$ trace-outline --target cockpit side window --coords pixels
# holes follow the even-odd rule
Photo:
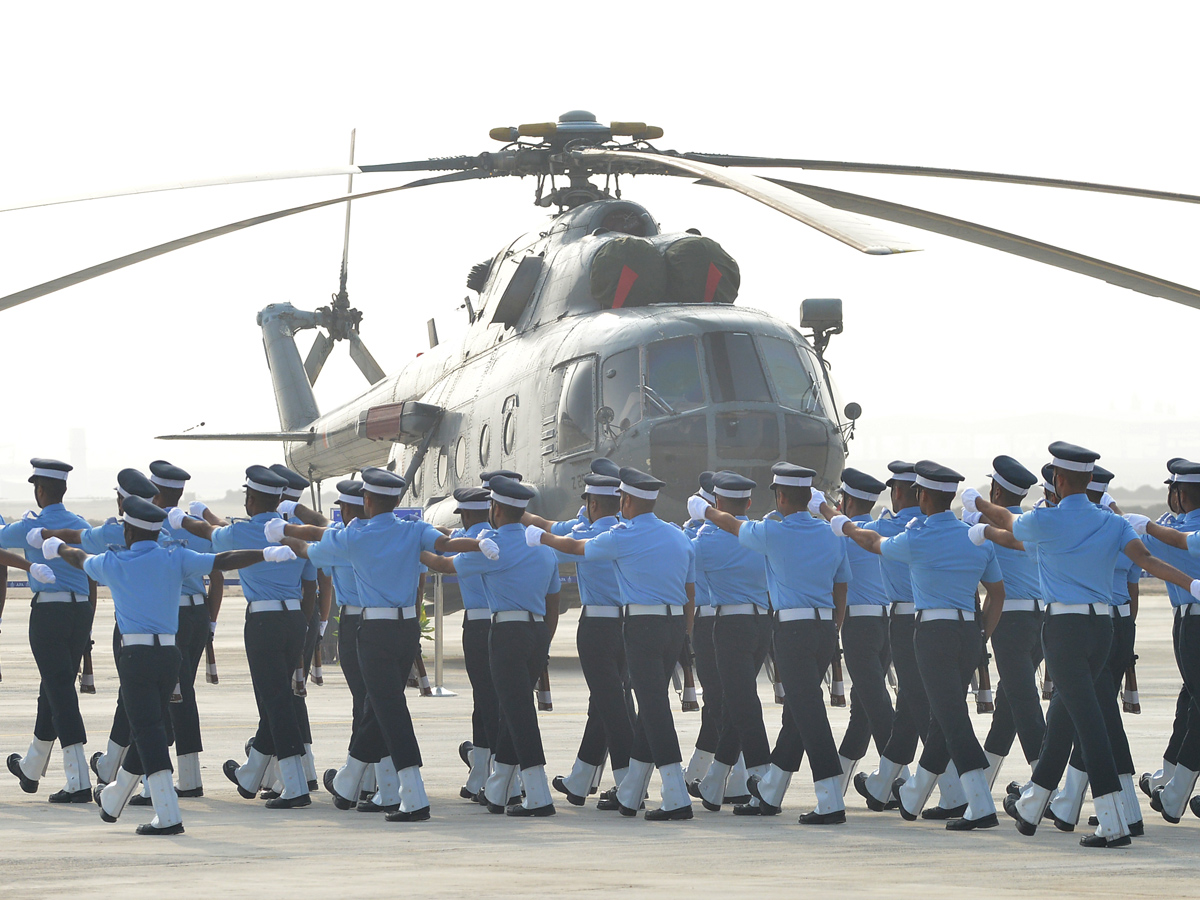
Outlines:
[[[776,390],[778,402],[795,410],[808,413],[821,414],[823,394],[810,369],[805,366],[795,345],[788,341],[771,337],[760,337],[764,360]]]
[[[705,401],[695,338],[681,337],[653,343],[647,346],[647,373],[646,382],[648,398],[653,402],[665,404],[670,409],[663,409],[656,414],[677,412],[702,406]]]
[[[557,418],[557,454],[561,456],[594,449],[596,426],[595,374],[596,360],[590,357],[567,364],[564,368]]]
[[[605,359],[602,369],[601,387],[604,405],[614,411],[613,427],[622,432],[642,419],[642,401],[640,385],[640,366],[639,349],[635,347],[617,353]]]
[[[704,335],[706,365],[710,390],[714,402],[770,402],[771,398],[764,373],[751,335],[745,333],[717,332]]]

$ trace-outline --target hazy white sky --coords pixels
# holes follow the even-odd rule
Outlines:
[[[664,127],[663,148],[960,167],[1119,183],[1197,193],[1194,46],[1200,11],[1191,4],[1006,3],[1002,8],[958,3],[746,4],[723,8],[650,3],[531,15],[528,7],[465,3],[433,12],[397,4],[22,4],[8,8],[0,73],[5,89],[0,195],[5,201],[217,174],[342,164],[355,126],[361,164],[493,149],[489,127],[552,119],[569,108],[589,108],[601,119],[644,120]],[[735,194],[647,176],[624,183],[625,196],[645,203],[668,231],[695,226],[723,243],[742,265],[741,302],[795,321],[804,297],[843,297],[847,327],[830,352],[841,393],[865,408],[850,464],[876,469],[892,456],[932,457],[973,474],[995,453],[1014,453],[1035,468],[1054,437],[1094,445],[1127,487],[1157,478],[1167,455],[1200,455],[1186,349],[1200,312],[989,250],[888,225],[926,250],[890,259],[864,256]],[[112,470],[166,455],[196,472],[202,492],[223,490],[247,464],[278,455],[272,445],[169,445],[151,438],[203,422],[219,430],[270,430],[278,424],[254,313],[271,301],[320,306],[336,288],[343,212],[336,207],[211,241],[0,314],[7,426],[0,434],[0,482],[23,480],[31,455],[68,456],[69,428],[86,428],[92,488],[108,489]],[[462,328],[466,270],[545,218],[533,205],[530,179],[429,188],[356,204],[351,250],[350,299],[366,314],[363,337],[389,374],[426,347],[425,319],[435,314],[443,342]],[[787,176],[958,215],[1195,286],[1200,285],[1196,206],[1044,189],[909,178],[794,172]],[[0,295],[124,253],[243,217],[339,194],[344,178],[206,189],[0,214]],[[323,410],[357,395],[364,381],[339,347],[316,386]],[[362,189],[402,181],[387,175],[360,177]]]

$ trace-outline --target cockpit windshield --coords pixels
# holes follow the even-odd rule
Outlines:
[[[818,383],[814,381],[811,372],[803,363],[794,343],[777,338],[764,336],[759,338],[767,368],[774,383],[779,403],[801,412],[822,414],[822,392]]]
[[[670,407],[661,411],[669,413],[692,409],[703,405],[705,401],[695,339],[691,337],[682,337],[653,343],[647,346],[647,374],[645,383],[649,402]]]

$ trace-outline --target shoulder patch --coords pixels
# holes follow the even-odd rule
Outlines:
[[[616,531],[620,531],[625,530],[629,528],[629,524],[624,521],[620,521],[609,530]]]

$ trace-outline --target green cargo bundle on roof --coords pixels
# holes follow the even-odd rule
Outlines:
[[[592,259],[590,270],[590,286],[592,295],[601,306],[607,308],[639,307],[666,301],[666,263],[658,248],[647,239],[629,235],[605,236],[605,243]]]
[[[718,303],[734,303],[740,284],[740,272],[737,262],[713,239],[691,234],[680,237],[660,238],[658,242],[666,261],[667,271],[667,302],[683,304]]]

